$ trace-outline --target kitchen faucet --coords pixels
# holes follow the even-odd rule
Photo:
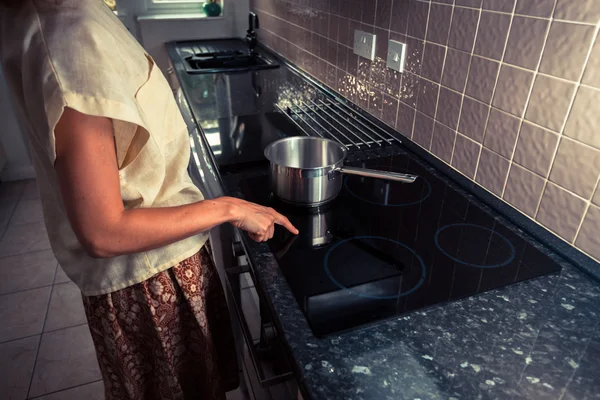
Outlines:
[[[246,42],[249,48],[249,56],[255,56],[255,51],[254,49],[257,43],[257,35],[254,29],[259,29],[259,19],[257,14],[253,12],[249,12],[249,26],[247,32],[246,38]]]

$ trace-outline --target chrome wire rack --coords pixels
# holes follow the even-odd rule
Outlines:
[[[347,106],[337,101],[319,99],[315,100],[310,99],[305,101],[300,99],[294,105],[283,108],[278,105],[279,110],[286,114],[297,127],[307,136],[317,136],[334,140],[348,148],[363,150],[387,146],[396,143],[402,143],[399,139],[393,136]]]

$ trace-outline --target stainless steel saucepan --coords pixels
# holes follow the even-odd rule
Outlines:
[[[418,176],[413,175],[342,166],[347,153],[346,147],[332,140],[316,137],[306,137],[300,136],[286,138],[271,143],[265,150],[265,156],[270,162],[270,177],[273,192],[277,197],[286,202],[298,205],[311,206],[318,206],[333,200],[339,193],[342,187],[342,174],[356,175],[405,183],[413,183]]]

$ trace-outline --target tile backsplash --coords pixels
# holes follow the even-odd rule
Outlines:
[[[292,0],[251,0],[251,9],[259,14],[261,22],[259,36],[261,41],[466,176],[595,259],[600,260],[600,42],[597,37],[600,24],[600,0]],[[351,49],[356,29],[376,34],[376,59],[372,61],[356,56]],[[390,38],[407,44],[405,72],[401,74],[386,68],[387,44]]]

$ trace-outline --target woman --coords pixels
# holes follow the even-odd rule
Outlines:
[[[255,241],[265,241],[272,237],[275,224],[281,224],[293,233],[298,233],[288,220],[274,210],[233,198],[204,199],[187,174],[189,147],[186,127],[168,85],[156,65],[101,0],[0,0],[0,52],[3,68],[29,138],[49,236],[53,252],[69,278],[79,286],[105,385],[106,399],[224,399],[224,392],[235,387],[238,375],[235,352],[223,294],[209,251],[207,231],[218,224],[229,223],[248,232]]]

